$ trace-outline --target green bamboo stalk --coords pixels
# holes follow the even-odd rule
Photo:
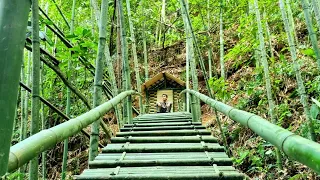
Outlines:
[[[309,167],[315,171],[315,172],[320,173],[320,154],[319,150],[320,148],[320,144],[304,138],[289,131],[281,127],[274,124],[263,118],[252,113],[246,112],[235,108],[218,101],[214,100],[207,96],[196,91],[190,90],[186,90],[182,92],[184,93],[187,91],[195,96],[205,103],[209,105],[213,108],[229,117],[231,119],[239,123],[244,126],[249,128],[258,135],[264,139],[283,151],[287,156]]]
[[[291,7],[291,0],[286,0],[286,7],[289,20],[289,23],[291,31],[290,33],[292,33],[293,37],[294,37],[296,42],[297,42],[298,45],[299,43],[295,29],[295,25],[293,17],[293,15]]]
[[[116,79],[114,71],[114,68],[112,59],[110,55],[109,49],[106,45],[105,51],[106,59],[106,63],[108,70],[109,77],[111,82],[112,91],[113,93],[113,97],[117,96],[119,92],[118,87],[117,89]],[[120,128],[124,125],[122,124],[121,123],[121,118],[122,120],[121,113],[121,108],[120,108],[117,106],[115,106],[115,112],[118,123],[119,128]]]
[[[185,11],[182,11],[183,20],[185,25],[186,41],[186,89],[190,89],[190,60],[192,59],[192,55],[190,54],[194,51],[190,52],[190,50],[191,46],[193,46],[192,42],[192,38],[191,41],[191,45],[190,43],[190,31],[186,22],[186,18]],[[189,113],[190,109],[190,94],[188,93],[186,93],[186,109]],[[197,113],[192,114],[195,115],[197,115]],[[193,118],[195,120],[196,118],[197,117]]]
[[[64,14],[63,15],[62,11],[58,5],[55,0],[51,0],[55,5],[59,13],[68,27],[70,30],[70,26],[69,23],[66,18]]]
[[[64,141],[63,157],[62,168],[61,179],[64,180],[66,179],[67,168],[68,152],[68,144],[69,138],[66,138]],[[72,7],[72,12],[70,30],[70,34],[73,34],[74,32],[75,13],[76,4],[76,0],[73,0]],[[71,92],[70,88],[67,88],[67,94],[66,111],[66,115],[68,116],[72,115],[70,114],[71,108]],[[70,58],[68,61],[68,70],[70,73],[72,66],[72,61],[71,63],[72,57],[72,53]],[[68,78],[70,81],[70,76]]]
[[[131,32],[132,51],[134,62],[134,66],[136,78],[137,90],[140,94],[141,92],[141,84],[140,80],[139,65],[137,54],[137,50],[136,41],[135,37],[134,28],[131,15],[130,1],[128,0],[126,0],[127,10],[128,18],[129,22],[130,34]],[[142,98],[140,95],[139,100],[139,105],[140,113],[144,112],[143,111]]]
[[[27,92],[25,93],[24,102],[24,114],[25,114],[24,118],[21,123],[22,127],[22,132],[21,140],[23,140],[27,138],[28,121],[29,113],[29,92]],[[31,66],[32,56],[31,52],[28,52],[28,57],[26,75],[26,82],[27,86],[30,86],[31,84]],[[22,168],[21,166],[20,172],[24,173],[23,174],[20,178],[24,179],[24,174],[26,171],[27,166],[23,166]]]
[[[306,0],[301,0],[302,5],[306,22],[308,31],[309,32],[309,36],[313,47],[313,49],[315,53],[318,67],[319,70],[320,68],[320,52],[317,39],[317,36],[313,28],[311,16],[310,18],[310,12],[309,7]]]
[[[90,17],[91,28],[91,32],[92,36],[94,36],[95,30],[95,24],[94,23],[95,19],[93,10],[92,1],[90,0],[90,8],[91,6],[90,11],[90,15],[91,19]]]
[[[265,25],[266,31],[268,42],[269,49],[270,53],[272,59],[274,59],[274,54],[272,44],[271,37],[272,39],[271,35],[270,30],[268,23],[267,19],[266,21],[265,19]],[[263,16],[266,20],[267,18],[266,13],[264,10]]]
[[[160,15],[159,32],[158,39],[157,38],[158,42],[158,46],[160,46],[161,45],[162,31],[164,31],[165,26],[164,25],[166,18],[165,20],[166,13],[166,9],[165,11],[166,5],[166,0],[162,0],[161,10]]]
[[[32,3],[32,50],[33,48],[32,55],[32,87],[31,120],[31,133],[29,134],[33,135],[39,132],[40,114],[39,115],[40,103],[40,87],[39,89],[40,83],[40,51],[39,30],[39,11],[38,0],[33,0]],[[39,166],[37,157],[36,157],[30,161],[29,174],[29,179],[38,179],[38,166]]]
[[[142,35],[143,37],[143,49],[144,61],[145,77],[145,82],[148,81],[149,78],[148,65],[149,67],[148,63],[148,59],[147,44],[146,36],[145,31],[146,31],[145,24],[146,23],[144,20],[143,27]]]
[[[279,0],[280,8],[281,11],[284,24],[286,33],[287,33],[287,38],[290,49],[291,56],[293,63],[294,70],[296,75],[296,78],[298,86],[298,91],[300,95],[300,101],[303,106],[307,121],[309,122],[309,131],[311,140],[315,141],[316,139],[316,135],[314,129],[313,121],[310,115],[310,111],[307,99],[308,99],[305,88],[303,80],[301,75],[300,66],[298,62],[296,46],[295,45],[294,38],[290,32],[291,32],[288,17],[286,13],[284,4],[283,0]]]
[[[101,19],[100,11],[99,9],[97,0],[90,0],[93,12],[95,16],[96,22],[98,25],[99,27],[100,25],[100,17]]]
[[[119,91],[117,87],[116,79],[114,69],[113,61],[110,54],[109,48],[106,45],[105,49],[106,63],[108,70],[109,77],[110,79],[111,85],[113,96],[114,97],[118,95]],[[121,128],[123,125],[121,121],[122,117],[121,116],[121,108],[120,108],[117,106],[115,106],[115,112],[118,123],[119,128]],[[107,18],[108,16],[108,11],[107,13]]]
[[[17,101],[18,83],[19,82],[21,66],[23,54],[23,48],[28,15],[30,4],[31,2],[27,0],[19,1],[21,0],[2,0],[0,4],[0,37],[3,41],[0,44],[0,53],[2,56],[0,60],[0,84],[5,86],[7,88],[0,88],[0,116],[2,119],[0,122],[0,132],[1,136],[0,147],[0,178],[7,172],[7,167],[12,134],[12,131],[15,113]]]
[[[188,3],[185,3],[186,7],[186,10],[181,12],[183,13],[182,14],[185,26],[186,38],[186,53],[187,67],[186,71],[190,71],[189,70],[188,64],[189,65],[191,70],[192,88],[196,90],[199,88],[198,81],[198,79],[196,67],[197,66],[195,60],[194,49],[192,35],[191,29],[189,24],[188,21],[187,12],[188,14]],[[195,121],[199,121],[201,116],[201,113],[200,104],[199,100],[189,96],[189,94],[187,94],[187,106],[190,102],[192,104],[191,108],[193,109],[193,116],[194,116],[193,120]],[[182,4],[181,4],[182,6],[184,5]],[[189,88],[188,86],[187,89]],[[187,108],[188,110],[188,105]]]
[[[223,21],[223,9],[224,7],[223,0],[220,0],[220,62],[221,74],[221,78],[222,76],[225,80],[227,78],[226,76],[224,64],[224,38]]]
[[[313,9],[315,14],[316,20],[318,26],[318,30],[320,33],[320,12],[319,7],[320,9],[319,5],[319,1],[315,0],[311,0],[312,6],[313,4]]]
[[[42,131],[30,137],[23,141],[18,143],[11,147],[10,152],[8,167],[8,172],[12,172],[26,163],[30,160],[37,156],[41,152],[53,147],[58,143],[62,142],[65,139],[72,136],[77,134],[84,128],[85,128],[94,122],[98,120],[105,114],[113,108],[113,106],[119,104],[122,100],[128,96],[136,94],[136,92],[132,90],[121,93],[117,96],[97,107],[75,118],[51,128]]]
[[[26,121],[26,116],[24,108],[25,102],[25,97],[26,91],[25,89],[21,87],[21,108],[20,106],[21,113],[21,117],[20,134],[20,141],[24,140],[25,139],[24,134],[25,129],[27,121],[26,123],[25,119]],[[25,83],[25,73],[24,60],[23,58],[21,69],[21,75],[20,80],[21,78],[21,82]],[[24,179],[24,173],[25,173],[23,168],[20,168],[19,171],[20,174],[19,179],[20,180]]]
[[[263,67],[266,86],[267,95],[269,107],[269,114],[272,122],[275,124],[277,123],[275,116],[274,110],[275,108],[275,104],[272,95],[272,90],[270,77],[269,72],[269,67],[266,55],[266,51],[263,33],[262,25],[261,21],[260,12],[258,5],[258,1],[256,0],[254,0],[255,10],[257,23],[258,27],[258,31],[260,43],[261,51],[261,63]],[[282,168],[281,161],[281,157],[280,150],[276,148],[277,164],[280,169]]]
[[[106,47],[106,34],[107,30],[106,28],[108,17],[107,18],[108,4],[108,0],[102,0],[101,7],[99,34],[98,53],[96,61],[96,68],[94,81],[93,102],[93,107],[96,107],[100,105],[102,100],[102,84],[104,68],[105,51]],[[91,123],[90,149],[89,150],[89,161],[93,161],[94,159],[98,154],[99,131],[99,121],[98,121]]]
[[[45,151],[43,152],[42,153],[42,179],[45,180],[46,180],[47,173],[47,169],[46,166],[47,160],[46,155],[47,157],[47,152]],[[41,95],[44,96],[44,89],[46,88],[43,88],[43,82],[45,82],[45,71],[43,63],[40,65],[42,66],[40,74],[41,74],[40,78],[41,90]],[[46,124],[47,122],[45,116],[45,111],[43,103],[41,103],[41,114],[42,130],[46,129]],[[49,11],[49,4],[47,1],[45,8],[45,11],[47,15]],[[46,34],[47,32],[47,28],[45,25],[45,29],[44,30]],[[45,47],[46,49],[46,45],[45,43]],[[41,96],[40,99],[41,101]]]
[[[124,90],[130,90],[131,88],[131,83],[130,70],[128,58],[128,51],[126,37],[126,33],[124,17],[123,10],[122,1],[118,0],[117,1],[119,9],[120,21],[120,25],[121,45],[121,50],[123,69],[123,86]],[[127,97],[124,103],[124,112],[123,110],[124,116],[124,121],[127,123],[131,123],[132,121],[132,105],[131,98],[129,97]]]

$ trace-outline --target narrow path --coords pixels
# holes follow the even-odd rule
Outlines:
[[[226,155],[224,147],[219,145],[216,138],[198,122],[192,122],[192,117],[190,113],[180,113],[154,114],[148,114],[137,117],[133,120],[134,124],[126,124],[117,135],[118,136],[111,139],[112,143],[102,149],[102,153],[95,158],[95,160],[89,163],[89,169],[85,170],[81,175],[75,177],[75,179],[114,179],[121,180],[125,179],[140,180],[144,179],[153,180],[170,179],[181,180],[189,179],[196,180],[230,179],[231,180],[244,179],[244,175],[238,172],[232,165],[231,159]]]

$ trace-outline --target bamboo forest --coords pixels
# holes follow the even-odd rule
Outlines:
[[[260,180],[320,180],[320,0],[314,0],[18,0],[0,0],[0,179],[9,180],[66,180],[70,179],[85,180],[241,180],[247,179]]]

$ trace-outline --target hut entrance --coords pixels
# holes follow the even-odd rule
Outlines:
[[[178,106],[179,108],[179,103],[178,101],[180,92],[185,89],[185,82],[178,78],[177,78],[170,74],[165,72],[163,72],[158,74],[143,84],[141,88],[141,92],[144,94],[146,101],[144,102],[145,106],[145,112],[148,113],[157,113],[157,110],[156,103],[162,101],[162,94],[167,94],[168,96],[168,101],[173,103],[172,104],[171,112],[175,112],[179,111]]]

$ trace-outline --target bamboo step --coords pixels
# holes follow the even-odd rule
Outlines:
[[[131,153],[148,153],[153,152],[151,153],[164,152],[202,152],[206,151],[215,152],[222,152],[224,151],[224,147],[219,145],[218,143],[133,143],[135,144],[128,143],[122,144],[124,143],[118,144],[113,143],[115,144],[110,144],[104,148],[102,150],[103,153],[120,153],[124,152]]]
[[[187,136],[204,135],[211,135],[211,132],[210,132],[206,130],[201,130],[201,129],[199,130],[170,130],[164,131],[166,130],[154,131],[143,131],[125,132],[119,132],[115,135],[117,135],[117,137],[131,136]]]
[[[194,126],[195,125],[190,125],[188,126],[165,126],[149,127],[137,127],[121,128],[120,130],[121,132],[136,131],[150,131],[167,130],[178,130],[195,129],[205,129],[205,127],[200,125]]]
[[[127,142],[134,143],[195,143],[203,141],[205,142],[212,143],[216,143],[218,142],[217,138],[216,138],[212,136],[166,136],[150,137],[144,136],[146,137],[115,137],[111,138],[111,143],[123,143]]]
[[[132,126],[139,127],[145,127],[162,126],[178,126],[195,125],[201,125],[201,123],[199,122],[165,122],[163,123],[144,123],[128,124],[124,125],[124,127],[134,127]]]
[[[218,166],[214,165],[212,166],[164,166],[142,167],[123,167],[119,166],[115,168],[108,168],[88,169],[84,171],[82,175],[78,176],[75,176],[75,179],[82,180],[110,180],[108,179],[117,180],[172,180],[211,180],[215,179],[224,180],[244,180],[244,175],[236,171],[233,167],[229,166]]]
[[[89,168],[96,168],[115,167],[119,166],[126,167],[152,166],[182,166],[186,165],[199,166],[216,164],[220,166],[228,165],[232,165],[231,159],[223,152],[188,152],[184,153],[178,152],[171,152],[167,153],[111,153],[101,154],[95,158],[95,160],[89,162]]]
[[[89,162],[89,169],[85,170],[81,175],[75,177],[75,179],[104,179],[127,180],[213,180],[217,179],[222,180],[240,180],[244,179],[244,175],[232,167],[232,162],[225,152],[224,147],[218,144],[218,139],[211,136],[211,132],[207,130],[198,122],[192,122],[191,113],[167,113],[163,114],[154,114],[142,115],[134,119],[133,124],[126,125],[117,133],[117,137],[111,138],[111,143],[102,149],[102,153],[97,156],[94,160]]]
[[[192,119],[188,119],[183,118],[179,119],[173,119],[157,120],[133,120],[134,125],[136,123],[158,123],[173,122],[192,122]]]

